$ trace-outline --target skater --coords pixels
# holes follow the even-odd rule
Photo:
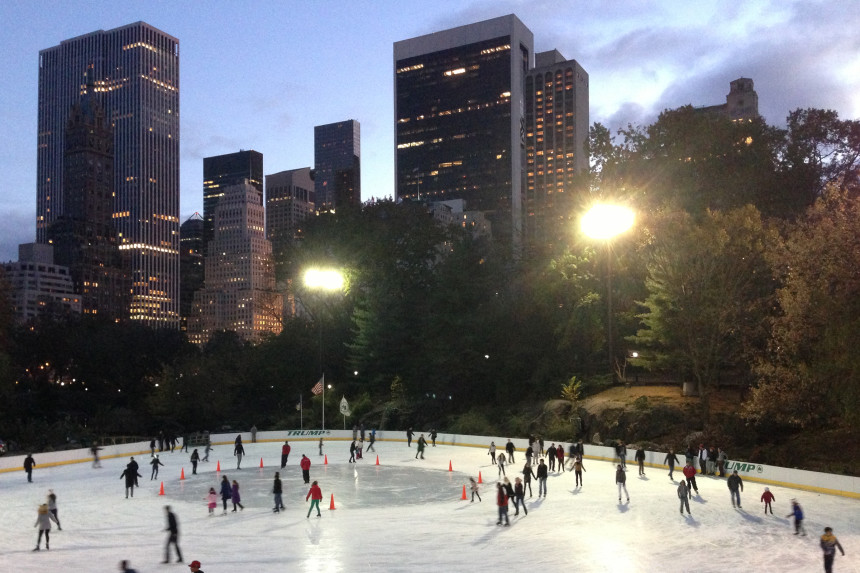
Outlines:
[[[700,474],[706,475],[707,473],[708,451],[704,446],[705,445],[700,443],[698,453]]]
[[[820,545],[823,551],[824,561],[824,568],[826,573],[832,573],[833,562],[835,557],[836,547],[844,557],[845,553],[841,545],[833,533],[831,527],[824,527],[824,533],[820,539]]]
[[[47,497],[47,503],[49,511],[53,516],[58,526],[58,530],[63,531],[58,518],[57,497],[53,491],[54,490],[49,490],[49,493]]]
[[[126,467],[130,469],[134,476],[134,486],[139,488],[138,477],[142,477],[138,472],[139,468],[139,464],[135,460],[132,455],[129,462]]]
[[[735,507],[735,500],[737,500],[737,507],[741,509],[740,491],[743,491],[743,482],[741,478],[738,474],[737,470],[734,470],[731,476],[729,476],[727,483],[732,500],[733,507]]]
[[[235,480],[232,481],[231,495],[231,499],[233,506],[232,512],[237,512],[237,505],[240,510],[245,509],[241,503],[241,499],[238,482]]]
[[[151,458],[155,456],[156,440],[156,438],[152,438],[150,442]]]
[[[222,480],[220,486],[220,494],[222,499],[223,507],[223,514],[226,514],[227,510],[227,506],[228,500],[232,499],[232,488],[230,483],[226,475],[222,476]]]
[[[323,438],[321,437],[319,441],[318,448],[319,446],[319,456],[322,457],[323,455]]]
[[[171,508],[168,504],[164,506],[167,518],[167,526],[166,531],[169,531],[169,535],[165,547],[165,557],[163,563],[168,563],[170,558],[170,548],[171,544],[174,546],[177,554],[177,563],[181,563],[183,561],[181,551],[178,542],[179,531],[178,526],[178,522],[174,513],[171,512]]]
[[[531,465],[528,460],[527,460],[522,472],[524,476],[523,480],[524,484],[524,492],[527,487],[529,491],[529,496],[532,497],[533,495],[531,484],[532,479],[537,479],[537,477],[534,473],[532,469]]]
[[[210,517],[214,515],[214,511],[217,506],[218,495],[214,487],[210,487],[210,489],[206,499],[207,503],[208,511]]]
[[[98,452],[103,448],[98,447],[98,442],[94,442],[90,450],[93,456],[93,460],[92,467],[95,468],[101,468],[101,465]]]
[[[645,452],[644,447],[640,444],[635,453],[634,459],[638,464],[639,472],[638,476],[644,476],[645,474],[644,470]]]
[[[132,498],[136,480],[137,477],[142,477],[136,471],[132,470],[130,464],[126,468],[121,474],[120,479],[125,479],[125,496],[127,500],[130,493]]]
[[[192,475],[196,475],[197,471],[197,466],[200,459],[199,454],[197,449],[194,449],[190,457],[190,459],[192,466]]]
[[[369,437],[368,452],[373,451],[375,452],[374,444],[375,442],[375,431],[372,431],[369,435]]]
[[[427,443],[422,433],[417,441],[417,447],[416,460],[419,456],[419,453],[422,460],[424,459],[424,453]]]
[[[670,448],[669,451],[664,460],[664,464],[668,465],[669,469],[669,474],[670,480],[674,481],[673,476],[675,465],[676,463],[680,463],[677,457],[672,448]]]
[[[303,454],[300,462],[300,466],[302,470],[303,480],[305,484],[310,483],[309,472],[311,466],[311,462],[309,458],[308,458]]]
[[[352,440],[349,451],[350,451],[350,457],[348,463],[355,463],[356,444],[355,440]],[[416,457],[417,459],[417,454]]]
[[[684,480],[680,480],[677,490],[677,494],[680,500],[680,512],[683,516],[685,506],[689,516],[690,514],[689,498],[691,497],[690,492]]]
[[[479,494],[479,489],[478,485],[476,481],[473,477],[470,477],[471,496],[471,500],[472,504],[476,495],[481,503],[482,500]]]
[[[285,509],[282,500],[282,484],[279,472],[276,472],[273,483],[273,488],[272,492],[274,496],[274,507],[273,512],[278,513],[281,509]]]
[[[527,446],[524,454],[526,458],[526,462],[531,465],[534,458],[535,458],[534,451],[538,444],[534,444]]]
[[[508,463],[514,463],[514,453],[515,449],[514,445],[509,438],[505,447],[508,457]]]
[[[288,458],[291,450],[291,446],[290,446],[288,441],[286,441],[282,447],[281,458],[281,469],[285,468],[285,467],[288,462]]]
[[[687,484],[688,489],[694,490],[698,496],[698,492],[696,481],[696,471],[693,465],[692,459],[686,463],[688,464],[683,468],[683,473],[686,478]]]
[[[164,465],[160,460],[157,453],[150,463],[152,467],[151,476],[151,481],[157,478],[159,471],[158,467]]]
[[[356,445],[356,460],[358,460],[362,459],[363,455],[363,449],[364,445],[362,440],[359,440]]]
[[[430,434],[432,445],[432,447],[436,447],[436,439],[438,435],[437,431],[435,428],[430,430]]]
[[[539,497],[543,496],[545,499],[547,491],[547,486],[548,468],[546,464],[544,459],[541,459],[538,466],[537,471],[537,476],[539,487]]]
[[[767,514],[769,509],[772,516],[773,514],[771,502],[775,501],[775,497],[770,491],[768,487],[766,487],[761,497],[761,501],[765,503],[765,508],[764,513]]]
[[[519,477],[515,478],[514,494],[514,502],[516,511],[515,516],[517,516],[519,512],[519,505],[521,504],[525,515],[529,514],[528,513],[524,500],[524,489],[522,481]]]
[[[212,448],[211,447],[211,441],[210,441],[207,436],[207,441],[205,446],[204,453],[203,462],[208,462],[209,460],[209,454]]]
[[[622,468],[626,470],[626,461],[627,449],[623,440],[619,440],[616,446],[616,454],[619,459],[619,463],[621,464]]]
[[[408,447],[411,447],[411,444],[414,433],[411,427],[409,427],[406,433],[407,439]]]
[[[39,551],[42,537],[44,533],[46,550],[49,550],[49,534],[51,527],[50,522],[53,521],[59,524],[54,516],[50,512],[47,504],[42,504],[38,507],[37,514],[37,520],[33,527],[38,527],[39,529],[37,541],[37,545],[33,551]]]
[[[498,475],[499,477],[504,476],[506,475],[505,470],[505,458],[504,454],[503,454],[498,457],[497,463],[498,461]]]
[[[558,467],[558,471],[565,472],[564,455],[564,449],[561,444],[557,447],[556,454]]]
[[[725,477],[725,467],[728,457],[725,451],[720,448],[717,448],[717,464],[720,477]]]
[[[796,499],[791,499],[792,507],[792,512],[785,517],[794,517],[795,535],[801,534],[806,537],[805,529],[802,524],[804,517],[802,509]]]
[[[191,573],[204,573],[202,569],[200,569],[201,565],[200,561],[194,560],[189,565],[189,566]]]
[[[557,458],[556,447],[554,443],[547,449],[548,467],[548,471],[555,471],[555,463]]]
[[[237,470],[241,469],[241,465],[242,457],[246,454],[241,439],[241,435],[238,435],[234,443],[234,454],[237,458]]]
[[[491,458],[492,465],[496,465],[496,446],[493,440],[491,443],[489,447],[488,454]]]
[[[616,483],[618,487],[618,501],[621,502],[621,496],[622,488],[626,496],[626,501],[629,502],[630,501],[629,494],[626,487],[626,474],[624,469],[622,465],[618,463],[616,473]]]
[[[312,511],[316,508],[318,517],[321,517],[319,506],[320,502],[322,499],[322,493],[317,481],[314,481],[311,486],[306,497],[306,501],[311,497],[311,504],[306,518],[309,518]]]
[[[184,433],[182,437],[183,443],[182,441],[182,446],[180,449],[180,453],[184,450],[187,454],[188,452],[188,448],[190,441],[189,437],[187,433]]]
[[[36,464],[32,454],[28,454],[24,460],[23,464],[23,468],[27,475],[28,482],[32,483],[32,471]]]
[[[255,425],[252,425],[250,432],[252,440],[252,443],[256,443],[257,429]]]
[[[573,467],[575,474],[575,484],[578,488],[582,486],[582,472],[585,471],[581,455],[577,457],[574,462]]]
[[[508,509],[508,496],[501,482],[497,483],[497,500],[499,519],[496,525],[502,525],[502,520],[504,517],[505,526],[509,526]]]

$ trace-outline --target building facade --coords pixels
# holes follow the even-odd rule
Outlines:
[[[301,239],[303,222],[315,212],[314,171],[309,167],[279,172],[265,177],[266,235],[272,246],[276,278],[279,282],[286,279],[283,269],[289,261],[289,253],[294,242]]]
[[[179,321],[179,43],[177,39],[143,22],[136,23],[106,31],[101,30],[64,41],[39,53],[39,72],[37,170],[37,243],[47,243],[50,224],[65,212],[63,193],[65,132],[69,109],[80,99],[90,78],[113,131],[114,143],[114,184],[113,219],[120,249],[127,258],[131,291],[129,317],[155,327],[178,327]]]
[[[5,279],[10,285],[13,316],[17,323],[24,324],[42,316],[55,317],[81,313],[81,297],[75,293],[71,275],[67,267],[53,263],[53,246],[44,244],[30,243],[19,245],[19,261],[3,264]]]
[[[194,293],[192,310],[188,320],[188,338],[194,343],[205,344],[216,331],[233,331],[249,342],[258,342],[267,334],[278,334],[282,327],[282,298],[275,288],[275,280],[271,256],[271,243],[265,238],[265,221],[262,197],[250,182],[225,188],[216,208],[214,236],[210,242],[205,262],[205,286]]]
[[[205,260],[203,246],[203,217],[197,212],[187,219],[180,227],[180,300],[181,330],[187,330],[187,319],[191,312],[194,293],[204,286],[204,264]]]
[[[700,112],[724,116],[733,121],[748,121],[759,117],[758,102],[758,95],[754,88],[754,83],[752,79],[742,77],[730,82],[730,91],[726,96],[726,103],[722,104],[695,108]]]
[[[522,237],[525,184],[525,79],[533,64],[533,34],[515,15],[509,15],[394,43],[395,129],[395,191],[397,199],[426,199],[437,201],[464,199],[469,209],[485,212],[498,239],[510,241],[517,249]]]
[[[314,127],[314,158],[315,166],[314,187],[317,210],[332,210],[345,205],[360,206],[361,202],[360,137],[360,123],[354,119]]]
[[[203,253],[207,253],[208,243],[214,238],[214,217],[220,199],[223,195],[226,188],[248,182],[259,194],[262,200],[263,192],[263,154],[253,150],[241,150],[238,152],[204,158],[203,163],[203,217],[204,221],[203,234]]]

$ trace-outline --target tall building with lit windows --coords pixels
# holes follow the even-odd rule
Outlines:
[[[101,30],[63,41],[58,45],[39,52],[36,242],[47,243],[50,223],[65,213],[63,194],[65,130],[69,111],[85,92],[88,77],[93,80],[95,93],[113,130],[114,172],[113,218],[119,246],[127,260],[131,288],[128,317],[155,327],[179,327],[179,41],[142,21],[107,31]]]
[[[317,211],[332,210],[344,205],[361,206],[360,133],[360,123],[354,119],[314,127],[314,155],[315,169],[314,188],[316,200]]]
[[[208,243],[214,238],[214,218],[217,207],[226,187],[248,183],[257,191],[262,199],[263,193],[263,154],[253,150],[240,150],[238,152],[203,158],[203,254],[207,253]]]
[[[315,211],[314,172],[309,166],[297,169],[289,170],[265,176],[265,198],[266,236],[271,241],[275,268],[276,280],[281,281],[286,279],[285,273],[294,244],[302,238],[303,224]]]
[[[533,33],[514,15],[508,15],[394,43],[395,131],[395,192],[398,200],[423,199],[434,201],[465,199],[469,210],[485,211],[497,240],[510,242],[517,250],[522,238],[525,185],[525,79],[533,65]]]
[[[589,126],[589,81],[587,73],[576,60],[567,60],[556,49],[535,54],[535,68],[530,71],[525,80],[526,165],[525,214],[525,243],[530,246],[551,244],[568,235],[580,197],[576,197],[576,191],[584,187],[576,181],[588,168],[588,159],[585,149]]]

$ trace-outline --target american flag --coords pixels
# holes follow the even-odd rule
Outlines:
[[[311,390],[314,395],[318,395],[322,394],[323,390],[323,379],[321,378]]]

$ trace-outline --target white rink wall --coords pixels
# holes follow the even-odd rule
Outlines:
[[[728,460],[727,471],[736,470],[744,480],[821,493],[860,499],[860,477],[846,476],[746,462],[742,460]],[[283,431],[257,431],[256,441],[278,443],[285,441],[317,441],[322,437],[324,441],[348,441],[352,439],[352,430],[283,430]],[[93,462],[88,448],[33,454],[37,469],[72,464]],[[498,451],[504,451],[508,437],[446,434],[439,433],[436,440],[437,444],[488,449],[490,442],[495,442]],[[103,446],[99,453],[101,459],[150,454],[149,441],[117,445]],[[617,459],[613,448],[584,443],[585,459],[611,462]],[[23,471],[23,461],[26,455],[0,456],[0,473]],[[252,443],[250,432],[210,434],[212,445],[232,444],[237,435],[241,435],[244,443]],[[406,430],[376,432],[376,441],[393,442],[406,442]],[[646,451],[645,466],[666,469],[664,462],[666,452]],[[522,453],[529,443],[526,438],[511,438],[518,452]],[[684,454],[675,452],[679,462],[675,469],[679,473],[685,462]],[[628,447],[627,463],[633,467],[635,448]],[[429,432],[415,431],[413,442],[423,433],[426,440],[430,442]],[[570,442],[561,443],[567,455]],[[552,441],[545,441],[545,447],[549,447]],[[366,428],[366,437],[371,429]]]

